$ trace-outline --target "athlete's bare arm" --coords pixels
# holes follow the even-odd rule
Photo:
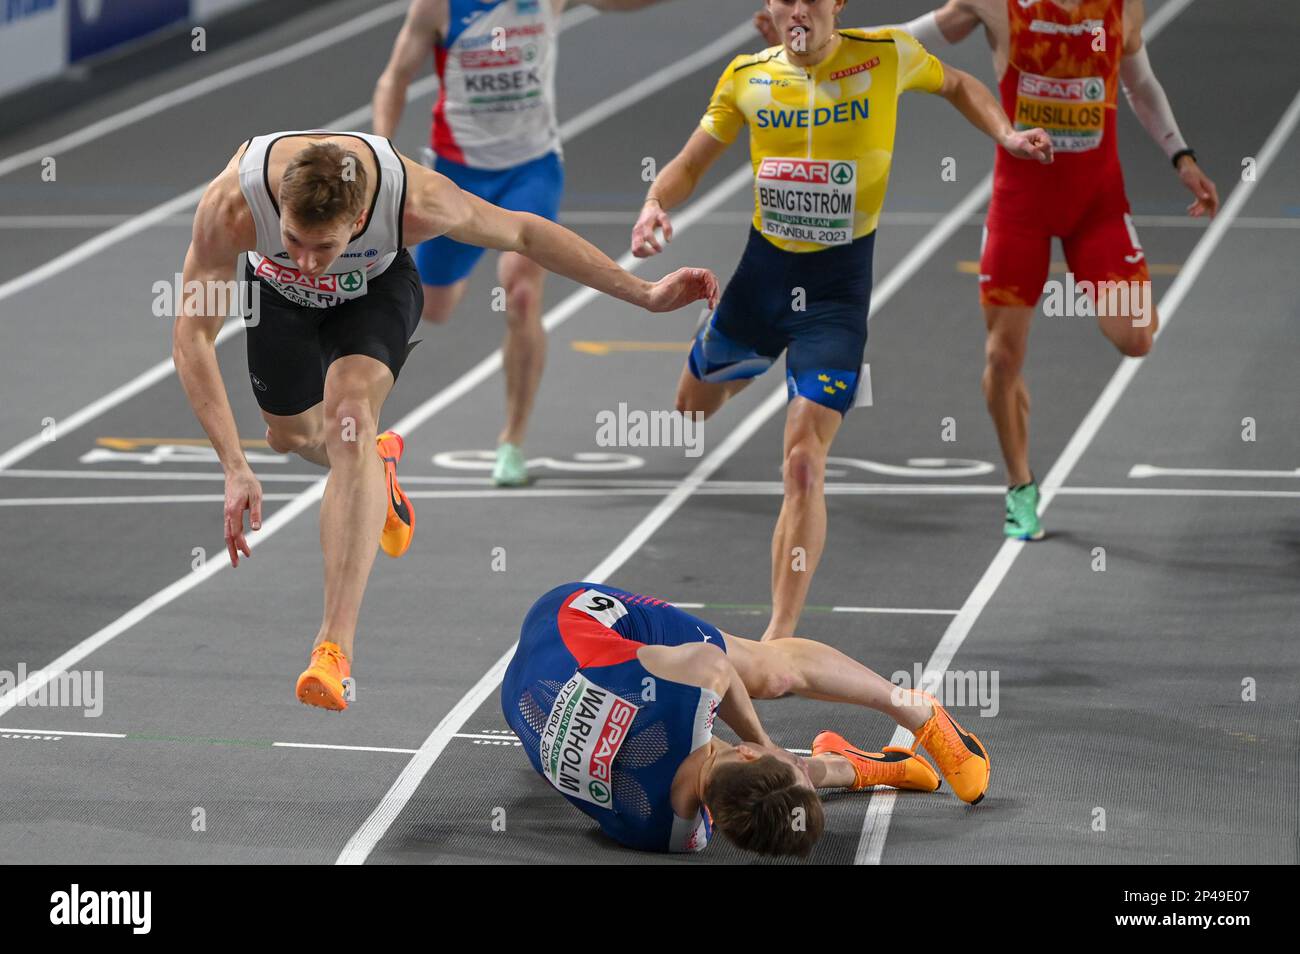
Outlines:
[[[1164,90],[1152,70],[1142,35],[1145,13],[1143,0],[1127,0],[1124,6],[1123,33],[1123,57],[1120,68],[1121,81],[1127,99],[1135,114],[1152,139],[1169,156],[1186,147]],[[1219,198],[1215,184],[1201,169],[1192,154],[1180,155],[1176,168],[1179,178],[1195,199],[1187,209],[1191,217],[1214,216],[1219,208]]]
[[[671,311],[702,298],[713,308],[719,295],[717,278],[707,269],[681,268],[653,284],[632,275],[576,233],[536,215],[504,210],[458,188],[447,178],[404,157],[407,174],[407,201],[403,224],[405,244],[412,245],[443,234],[463,243],[524,255],[548,270],[653,312]]]
[[[998,101],[984,85],[972,76],[944,63],[944,82],[938,93],[946,99],[974,126],[992,138],[1016,158],[1033,159],[1045,164],[1053,161],[1051,137],[1041,128],[1019,131],[1014,129]]]
[[[632,233],[631,250],[636,257],[645,257],[662,252],[663,248],[656,235],[656,230],[662,230],[664,242],[671,242],[673,234],[672,225],[667,212],[683,203],[694,191],[703,175],[726,150],[729,144],[721,142],[701,128],[697,128],[679,154],[664,167],[652,183]]]
[[[215,340],[228,314],[238,256],[256,245],[256,226],[238,185],[238,153],[206,190],[195,213],[191,242],[184,261],[182,307],[173,327],[173,359],[180,380],[193,409],[217,453],[226,476],[225,513],[225,539],[231,563],[237,567],[240,553],[252,555],[244,535],[243,512],[249,510],[251,529],[260,530],[262,491],[244,455],[215,352]]]
[[[389,138],[394,136],[404,108],[408,87],[421,68],[430,59],[434,43],[448,31],[449,15],[449,0],[413,0],[399,32],[387,65],[377,81],[372,100],[374,133]]]
[[[708,688],[722,698],[716,713],[743,741],[766,747],[775,747],[762,725],[744,681],[723,650],[707,643],[690,643],[676,646],[649,645],[637,651],[638,660],[652,675],[675,682]]]

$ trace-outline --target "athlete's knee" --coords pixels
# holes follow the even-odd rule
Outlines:
[[[1128,336],[1116,345],[1124,356],[1137,358],[1146,356],[1150,352],[1154,337],[1149,331],[1144,330]]]
[[[421,320],[432,324],[441,325],[448,321],[452,312],[452,303],[444,296],[432,292],[426,287],[423,306],[421,313]]]
[[[1156,316],[1153,312],[1148,321],[1142,327],[1135,324],[1126,329],[1124,334],[1115,340],[1116,347],[1125,355],[1129,357],[1143,357],[1151,351],[1157,326]]]
[[[762,699],[777,699],[798,691],[802,686],[798,671],[791,663],[786,653],[782,650],[780,641],[760,644],[766,649],[764,660],[756,679],[756,685],[746,687],[752,697]]]
[[[508,322],[515,325],[532,322],[538,322],[541,302],[541,284],[540,280],[528,274],[511,276],[505,284],[506,312]]]
[[[986,344],[986,369],[992,375],[999,378],[1014,377],[1020,373],[1025,359],[1025,349],[1023,344],[1006,335],[989,334]]]
[[[268,425],[266,432],[266,441],[271,450],[281,454],[296,453],[317,446],[321,443],[321,434],[301,425],[297,427]]]
[[[824,481],[826,457],[825,449],[811,439],[794,441],[784,461],[784,477],[785,491],[787,495],[802,496],[812,493],[821,488]]]
[[[325,440],[333,463],[337,454],[359,455],[373,448],[377,430],[377,415],[370,401],[363,397],[345,395],[332,402],[327,403]]]
[[[676,395],[674,408],[676,412],[683,414],[700,415],[702,419],[707,420],[717,411],[722,402],[704,392],[700,388],[686,386],[680,387]]]

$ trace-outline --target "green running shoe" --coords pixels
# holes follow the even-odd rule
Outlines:
[[[1040,540],[1045,536],[1037,515],[1039,499],[1039,490],[1036,481],[1031,482],[1008,490],[1006,496],[1006,518],[1004,526],[1004,536],[1021,540]]]
[[[496,461],[492,475],[493,485],[500,487],[518,487],[528,484],[527,461],[520,447],[509,443],[503,443],[498,447]]]

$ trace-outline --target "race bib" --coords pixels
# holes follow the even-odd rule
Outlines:
[[[364,267],[345,272],[323,274],[313,279],[306,276],[293,267],[278,264],[268,257],[262,256],[253,270],[257,278],[267,282],[280,294],[292,303],[305,307],[330,307],[344,301],[364,296],[367,291],[367,276]]]
[[[560,690],[548,717],[540,742],[540,758],[543,774],[562,793],[613,811],[612,768],[615,757],[626,739],[639,708],[577,673]]]
[[[854,210],[856,191],[856,160],[822,160],[770,157],[761,160],[756,177],[756,195],[763,233],[779,238],[830,246],[848,244],[853,240]]]
[[[571,601],[570,607],[586,614],[608,628],[612,628],[617,621],[628,613],[626,606],[617,598],[595,590],[584,590]]]
[[[1056,152],[1083,152],[1097,148],[1102,142],[1104,129],[1106,85],[1101,77],[1056,78],[1020,73],[1014,124],[1019,131],[1039,127],[1050,133]]]

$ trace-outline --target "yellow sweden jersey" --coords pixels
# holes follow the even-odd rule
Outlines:
[[[875,230],[884,200],[895,137],[898,95],[910,88],[935,93],[943,84],[943,65],[906,32],[893,28],[877,30],[850,29],[838,31],[841,38],[836,53],[810,70],[790,63],[782,46],[735,58],[720,78],[700,127],[725,144],[734,141],[744,123],[749,125],[751,158],[755,177],[755,227],[777,247],[799,253],[847,243]]]

